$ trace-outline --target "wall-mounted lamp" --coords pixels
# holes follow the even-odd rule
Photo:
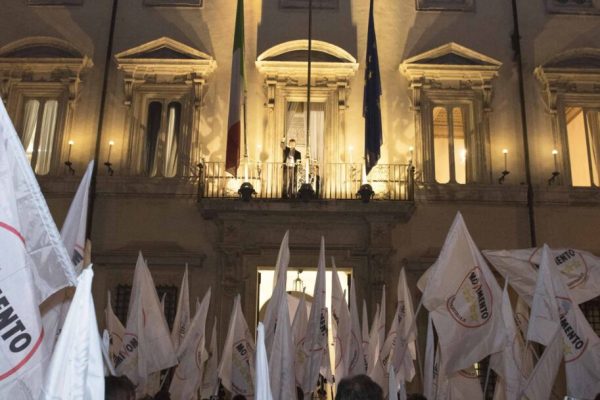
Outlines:
[[[561,174],[558,170],[558,162],[557,160],[558,150],[554,149],[553,148],[552,153],[554,161],[554,171],[553,171],[551,176],[548,180],[548,185],[552,185],[552,184],[556,183],[557,177]]]
[[[501,175],[498,180],[499,184],[503,184],[507,175],[510,173],[507,168],[508,149],[503,149],[502,152],[504,156],[504,169],[501,173]]]
[[[112,150],[113,144],[114,146],[114,141],[110,140],[109,143],[109,148],[108,152],[107,161],[103,164],[107,167],[107,171],[110,177],[114,175],[114,171],[112,168],[112,164],[110,161]]]
[[[73,140],[69,140],[68,143],[68,150],[67,161],[65,161],[65,165],[67,166],[68,170],[71,175],[74,175],[75,171],[72,167],[72,163],[70,159],[72,148],[73,144],[74,146],[74,142]]]

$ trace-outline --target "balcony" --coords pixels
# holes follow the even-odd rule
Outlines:
[[[361,163],[335,163],[325,164],[322,169],[316,165],[312,165],[308,174],[303,164],[299,162],[295,168],[285,168],[282,163],[262,162],[243,162],[239,169],[237,178],[226,172],[224,162],[205,162],[200,165],[200,171],[198,193],[199,197],[208,199],[213,198],[221,199],[232,198],[239,198],[238,190],[243,182],[248,182],[252,184],[256,192],[255,197],[259,199],[294,199],[297,195],[297,189],[307,181],[311,183],[317,200],[349,200],[358,198],[357,194],[363,182],[363,172]],[[374,193],[373,200],[402,201],[414,201],[414,167],[410,164],[382,164],[374,167],[368,177],[368,183],[372,186]],[[287,179],[295,180],[291,192],[287,197],[283,187]]]

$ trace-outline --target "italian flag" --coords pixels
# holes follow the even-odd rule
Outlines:
[[[238,0],[233,51],[230,94],[226,156],[226,171],[236,176],[240,161],[241,125],[241,110],[245,80],[244,57],[244,7],[243,0]]]

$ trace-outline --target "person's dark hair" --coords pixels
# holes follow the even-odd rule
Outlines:
[[[414,393],[407,396],[407,400],[427,400],[427,398],[423,395],[418,393]]]
[[[303,400],[304,398],[304,393],[301,387],[300,386],[296,386],[297,400]]]
[[[135,398],[135,387],[130,380],[125,377],[118,377],[110,376],[105,379],[105,400],[127,400]]]
[[[600,400],[600,393],[599,393],[595,396],[594,400]]]
[[[297,143],[296,142],[296,140],[292,138],[293,139],[289,139],[288,143],[291,142]]]
[[[242,395],[238,394],[239,395],[235,395],[232,399],[233,400],[246,400],[246,397]]]
[[[338,385],[335,400],[384,400],[383,391],[379,385],[366,375],[358,375],[351,377],[342,379]]]

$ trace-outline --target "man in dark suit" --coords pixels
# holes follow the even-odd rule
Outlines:
[[[297,190],[297,164],[301,159],[301,153],[295,149],[296,142],[293,138],[288,141],[288,146],[285,145],[285,140],[282,140],[280,145],[283,151],[283,177],[282,198],[288,198],[295,197]]]

